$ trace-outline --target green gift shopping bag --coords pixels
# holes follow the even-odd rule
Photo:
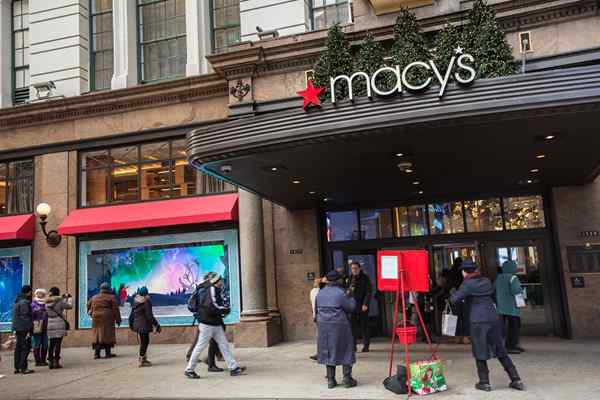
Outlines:
[[[413,392],[419,395],[426,395],[447,390],[446,380],[444,374],[444,368],[442,360],[436,359],[426,360],[413,363],[410,364],[410,384]]]

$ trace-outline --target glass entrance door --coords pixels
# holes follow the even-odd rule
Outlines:
[[[546,298],[546,289],[544,281],[544,271],[545,267],[542,240],[529,240],[516,242],[488,243],[487,251],[488,264],[496,269],[491,276],[495,281],[496,274],[501,272],[501,266],[505,261],[512,260],[517,264],[517,275],[526,293],[526,307],[521,309],[522,333],[532,335],[545,335],[551,333],[553,324],[551,307]]]

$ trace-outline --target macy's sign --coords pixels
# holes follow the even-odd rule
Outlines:
[[[462,47],[457,47],[445,71],[440,71],[438,67],[432,59],[427,62],[421,61],[416,61],[407,65],[401,70],[400,65],[382,67],[376,71],[370,76],[364,72],[356,72],[350,76],[346,75],[341,75],[330,78],[330,84],[331,102],[336,103],[336,94],[335,89],[337,82],[347,82],[348,92],[348,99],[352,101],[354,97],[353,90],[353,81],[361,79],[365,79],[367,96],[371,98],[374,93],[380,96],[388,96],[397,93],[402,93],[404,88],[414,92],[422,91],[428,89],[435,79],[440,85],[438,96],[443,97],[453,69],[456,65],[457,70],[454,74],[454,79],[460,84],[469,84],[475,80],[476,72],[472,66],[474,59],[470,54],[464,53]],[[424,69],[429,75],[424,81],[417,84],[410,83],[407,78],[408,74],[414,69]],[[378,86],[378,76],[385,72],[390,73],[394,75],[393,86],[382,88]]]

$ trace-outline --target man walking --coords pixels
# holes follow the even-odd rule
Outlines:
[[[33,314],[31,300],[32,302],[32,288],[28,285],[23,285],[21,292],[17,297],[13,306],[12,329],[15,333],[16,341],[14,352],[14,374],[30,374],[35,371],[28,369],[28,358],[31,347],[31,341],[33,330]]]
[[[369,352],[370,342],[369,311],[369,307],[372,296],[372,286],[369,277],[363,272],[359,262],[351,262],[351,270],[350,291],[356,303],[356,308],[352,315],[352,328],[355,348],[360,336],[362,336],[363,342],[362,352]]]
[[[222,279],[219,274],[214,274],[210,279],[209,286],[198,294],[199,298],[198,311],[196,317],[198,321],[198,328],[200,332],[198,340],[185,370],[184,375],[191,379],[199,379],[200,377],[195,371],[198,361],[199,356],[209,343],[211,339],[215,340],[227,364],[231,376],[238,376],[243,374],[246,368],[239,366],[231,353],[229,345],[223,327],[223,316],[227,315],[230,311],[229,307],[224,304],[221,293],[223,285]]]

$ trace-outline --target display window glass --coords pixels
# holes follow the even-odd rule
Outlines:
[[[507,230],[541,228],[545,228],[545,216],[542,196],[538,195],[533,196],[509,197],[503,199],[503,203],[505,216],[505,224]]]
[[[13,306],[17,295],[21,293],[22,286],[26,284],[30,284],[31,260],[31,246],[24,246],[22,247],[0,248],[0,332],[10,332],[12,328],[12,322]]]
[[[399,207],[394,207],[394,215],[396,230],[396,235],[399,237],[420,236],[427,235],[428,231],[427,228],[426,205],[411,205],[413,206]]]
[[[467,229],[468,232],[474,232],[497,231],[503,230],[502,208],[501,207],[500,199],[496,198],[491,199],[481,200],[470,200],[464,202],[465,214]]]
[[[464,232],[464,224],[463,207],[462,202],[443,202],[428,205],[429,217],[430,234],[451,234]]]
[[[32,159],[0,163],[0,216],[5,215],[25,214],[33,212],[34,184],[33,186],[34,172],[34,164]]]
[[[365,210],[360,210],[360,219],[361,235],[362,239],[374,239],[389,238],[393,236],[392,219],[392,214],[390,209],[367,209]]]
[[[327,232],[327,238],[329,242],[356,240],[359,240],[359,229],[357,211],[343,211],[341,212],[326,212]]]

